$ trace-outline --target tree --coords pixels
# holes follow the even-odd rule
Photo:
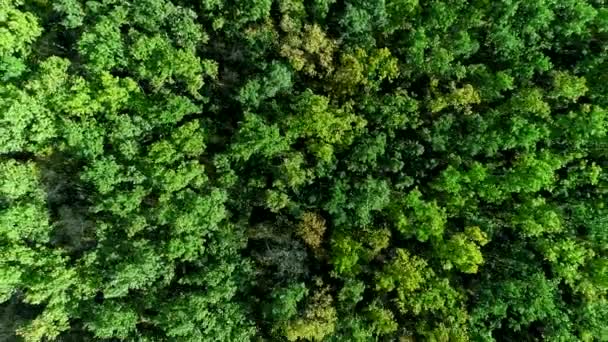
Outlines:
[[[0,16],[3,27],[0,37],[0,73],[3,81],[8,81],[9,79],[19,77],[28,67],[25,60],[30,53],[32,42],[42,34],[42,30],[34,13],[23,11],[19,8],[23,3],[22,1],[4,0],[0,3]]]
[[[608,96],[608,10],[601,0],[431,0],[238,0],[44,1],[0,0],[0,339],[14,341],[362,341],[585,341],[608,340],[608,172]]]

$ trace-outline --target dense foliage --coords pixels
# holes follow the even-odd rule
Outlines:
[[[0,0],[0,341],[544,341],[608,341],[608,4],[603,0],[95,0]]]

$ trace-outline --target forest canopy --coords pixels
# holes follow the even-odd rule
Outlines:
[[[329,341],[463,342],[468,341],[608,341],[608,3],[604,0],[59,0],[0,0],[0,341]]]

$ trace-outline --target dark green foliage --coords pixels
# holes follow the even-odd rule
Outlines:
[[[382,0],[201,0],[82,1],[78,0],[0,0],[0,341],[608,341],[608,8],[603,0]]]

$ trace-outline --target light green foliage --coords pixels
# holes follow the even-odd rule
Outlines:
[[[273,184],[279,187],[284,187],[286,186],[294,190],[307,183],[313,178],[311,170],[306,168],[304,164],[305,162],[304,157],[302,153],[296,153],[291,156],[285,157],[278,171],[280,175],[278,180]]]
[[[421,315],[432,313],[439,316],[444,315],[450,319],[444,322],[450,322],[454,329],[463,329],[457,327],[466,321],[466,314],[460,304],[461,296],[456,290],[451,287],[448,280],[437,277],[433,271],[428,266],[427,262],[419,257],[411,254],[405,249],[396,249],[396,258],[386,265],[382,271],[376,274],[376,290],[383,292],[396,291],[396,303],[401,312],[416,315]],[[424,330],[426,325],[431,322],[418,322],[418,328]]]
[[[481,99],[477,91],[469,84],[467,84],[460,88],[453,89],[448,95],[440,95],[435,99],[432,100],[430,104],[430,108],[432,112],[438,112],[446,108],[450,108],[451,107],[457,110],[464,111],[464,114],[471,113],[471,105],[480,103]]]
[[[53,2],[53,10],[57,12],[62,14],[63,18],[62,23],[66,28],[70,29],[82,26],[85,15],[86,15],[82,4],[76,0],[59,0]]]
[[[554,88],[551,94],[551,97],[575,102],[588,91],[588,89],[585,83],[585,79],[574,76],[564,72],[556,72],[554,76]]]
[[[334,332],[337,318],[336,311],[333,305],[333,299],[327,292],[328,288],[321,288],[312,295],[304,311],[303,315],[294,320],[290,321],[285,328],[285,336],[290,341],[296,341],[300,339],[315,341],[321,341],[326,337],[330,335]]]
[[[144,240],[133,241],[133,250],[138,252],[131,255],[127,254],[121,258],[115,257],[113,261],[115,264],[112,270],[108,270],[109,282],[103,287],[104,296],[110,298],[123,297],[127,295],[130,290],[142,289],[150,286],[156,281],[163,272],[161,257],[155,254],[149,242]],[[118,250],[122,246],[116,246]]]
[[[289,144],[289,140],[281,135],[279,128],[275,125],[270,126],[266,124],[260,116],[253,114],[247,114],[239,130],[239,134],[236,141],[232,147],[234,158],[248,160],[253,154],[258,154],[264,157],[272,157],[277,155],[288,149]]]
[[[423,200],[421,192],[415,189],[406,196],[393,207],[391,209],[392,215],[396,228],[406,237],[415,237],[420,241],[425,241],[432,237],[438,237],[442,236],[446,222],[446,217],[445,210],[440,207],[436,202],[428,202]]]
[[[275,190],[267,190],[266,195],[265,203],[266,201],[266,206],[271,212],[278,213],[282,209],[286,207],[289,203],[289,198],[287,194],[283,192]]]
[[[39,71],[21,90],[9,84],[0,88],[3,95],[0,105],[3,109],[3,115],[0,119],[2,136],[0,145],[2,153],[13,152],[23,150],[41,154],[57,134],[56,112],[63,112],[69,110],[70,114],[86,113],[90,110],[86,94],[82,94],[84,84],[82,80],[69,78],[67,72],[69,61],[56,57],[51,57],[39,66]]]
[[[52,228],[49,223],[49,219],[45,206],[45,194],[38,181],[39,171],[32,162],[24,164],[11,160],[1,163],[2,175],[0,193],[3,203],[3,208],[0,212],[0,237],[4,242],[0,251],[2,258],[0,265],[0,301],[5,302],[18,293],[21,293],[25,302],[33,304],[47,304],[39,316],[18,330],[18,334],[24,337],[25,341],[37,341],[47,338],[53,339],[69,327],[69,314],[65,305],[72,300],[69,294],[76,282],[75,271],[66,269],[65,261],[60,250],[53,251],[47,247],[51,239]]]
[[[589,261],[595,256],[593,250],[586,248],[582,243],[578,243],[572,239],[555,240],[551,239],[544,239],[539,242],[539,246],[545,258],[552,266],[553,271],[569,285],[578,291],[587,292],[595,291],[587,278],[585,279],[586,273],[578,269],[586,264],[592,265]],[[598,264],[601,260],[597,259]]]
[[[214,339],[221,341],[247,341],[254,332],[252,327],[247,323],[238,306],[228,302],[229,298],[223,294],[227,292],[214,287],[213,291],[203,293],[199,291],[185,293],[164,302],[160,309],[160,315],[154,320],[157,325],[166,331],[168,338],[173,339],[197,340]],[[234,322],[230,326],[226,326],[224,322]],[[221,306],[216,305],[220,301],[226,304]],[[224,284],[225,289],[231,284]],[[208,319],[212,316],[216,319]]]
[[[35,341],[40,341],[46,339],[54,339],[58,337],[62,331],[69,329],[69,322],[68,324],[69,317],[64,311],[47,309],[35,319],[27,326],[17,330],[17,334],[22,337],[26,342]]]
[[[539,153],[537,160],[536,156],[527,154],[522,156],[515,161],[514,167],[505,174],[501,187],[506,192],[514,192],[531,193],[536,192],[544,188],[547,189],[552,186],[555,178],[554,171],[562,166],[562,159],[558,156],[543,151]]]
[[[373,303],[367,310],[366,314],[373,323],[376,331],[379,335],[383,335],[390,334],[394,332],[398,329],[398,325],[395,319],[394,315],[390,310],[380,307],[378,303]]]
[[[167,40],[159,36],[147,37],[149,36],[135,36],[131,38],[134,40],[132,57],[134,62],[137,63],[136,76],[137,78],[150,80],[152,87],[156,90],[166,84],[171,84],[177,82],[184,82],[189,92],[195,95],[197,91],[203,84],[201,74],[207,73],[211,75],[215,74],[216,66],[212,63],[207,63],[206,65],[190,52],[174,49]]]
[[[594,144],[604,144],[605,138],[608,131],[608,113],[604,108],[595,106],[584,105],[579,109],[569,112],[565,115],[560,116],[557,121],[558,129],[563,132],[562,139],[568,144],[576,148],[585,148],[598,149]],[[565,127],[569,129],[564,131]],[[600,151],[602,145],[600,145]]]
[[[125,67],[126,61],[126,47],[121,37],[120,28],[126,21],[126,12],[124,8],[119,7],[107,16],[99,20],[94,26],[89,28],[78,42],[80,52],[87,61],[87,67],[95,71],[110,70]]]
[[[405,20],[404,19],[414,14],[416,9],[419,8],[419,0],[391,0],[385,2],[386,10],[388,18],[388,24],[386,28],[387,33],[392,33],[392,31],[396,29],[401,28]]]
[[[446,270],[455,267],[462,272],[467,273],[477,273],[479,265],[483,263],[483,257],[480,248],[488,242],[484,233],[477,227],[467,227],[464,232],[457,233],[450,237],[450,239],[444,242],[437,242],[440,253],[446,260],[444,267]]]
[[[119,337],[120,338],[127,338],[130,333],[134,331],[138,320],[137,313],[119,304],[109,301],[97,309],[96,316],[96,320],[85,325],[91,330],[95,331],[96,337],[103,338]]]
[[[384,80],[390,81],[398,77],[399,73],[398,60],[391,55],[390,50],[385,48],[376,50],[369,54],[364,49],[358,49],[351,54],[345,54],[341,56],[340,66],[335,72],[333,76],[333,84],[331,88],[332,91],[337,91],[342,95],[353,95],[358,91],[360,87],[369,92],[377,91]]]
[[[603,0],[347,0],[200,0],[81,1],[77,0],[0,0],[0,341],[326,341],[330,342],[405,341],[608,341],[608,183],[608,11]]]
[[[411,256],[407,250],[401,249],[396,250],[396,258],[382,270],[377,277],[376,285],[376,289],[382,291],[392,291],[397,289],[401,300],[404,300],[407,293],[412,292],[420,288],[425,281],[427,275],[422,272],[427,265],[424,260],[416,256]]]
[[[0,80],[5,81],[18,76],[28,68],[24,59],[29,55],[32,42],[42,34],[42,30],[35,15],[30,12],[20,10],[17,6],[22,5],[22,1],[8,0],[1,0],[0,6]]]
[[[196,46],[207,39],[201,28],[194,23],[196,16],[194,12],[186,10],[163,0],[149,0],[130,7],[115,6],[107,15],[103,16],[91,31],[85,33],[79,43],[80,52],[87,58],[94,71],[121,69],[127,69],[138,79],[150,82],[150,86],[156,91],[175,83],[182,83],[193,96],[199,97],[198,91],[203,85],[203,75],[215,77],[217,73],[217,66],[212,60],[201,60],[195,53]],[[133,29],[128,30],[128,40],[120,32],[132,25],[145,28],[143,32]],[[170,22],[173,28],[168,34],[158,29]]]
[[[34,164],[22,164],[18,163],[14,160],[9,160],[0,164],[0,173],[2,177],[0,185],[0,192],[4,200],[12,201],[28,195],[32,195],[38,200],[42,199],[43,195],[37,187],[38,183],[38,171]]]
[[[362,236],[362,240],[364,244],[367,249],[367,259],[372,259],[380,255],[382,251],[389,247],[391,242],[391,231],[387,228],[367,227],[363,232]]]
[[[287,59],[295,71],[301,71],[310,76],[314,76],[326,74],[332,71],[334,67],[332,63],[334,50],[336,49],[336,43],[317,25],[304,24],[303,31],[289,32],[282,42],[280,50],[281,56]]]
[[[2,302],[8,301],[21,284],[22,278],[27,276],[26,270],[15,266],[12,262],[18,262],[29,268],[36,268],[35,252],[24,243],[30,240],[45,244],[49,239],[50,229],[47,215],[44,211],[44,193],[38,187],[37,170],[34,164],[20,164],[12,159],[1,164],[0,168],[2,177],[1,181],[0,194],[5,208],[0,213],[0,229],[1,239],[6,242],[2,249],[3,259],[0,268],[1,275],[0,298]],[[6,204],[14,204],[7,208]],[[9,243],[13,245],[9,248]]]
[[[340,108],[333,108],[329,103],[328,99],[319,95],[315,95],[312,91],[308,90],[301,94],[296,103],[292,106],[294,115],[285,120],[287,135],[290,139],[304,138],[309,140],[308,148],[309,152],[321,160],[326,162],[332,160],[335,149],[351,144],[355,136],[365,125],[365,121],[351,112],[348,107]]]
[[[338,236],[333,238],[332,239],[332,262],[336,271],[340,274],[348,275],[355,274],[359,271],[357,264],[359,262],[360,256],[363,252],[363,248],[361,244],[347,236]]]
[[[520,234],[529,237],[533,237],[541,235],[544,233],[556,233],[562,230],[562,226],[559,213],[545,203],[543,198],[534,198],[516,206],[513,222]]]
[[[365,290],[366,285],[362,281],[354,280],[349,278],[345,282],[344,286],[340,290],[338,295],[338,299],[341,305],[345,305],[349,306],[354,305],[361,301],[363,298],[362,294]]]
[[[268,0],[246,0],[239,2],[235,9],[237,17],[240,22],[246,22],[258,20],[263,18],[268,17],[271,7],[272,1]]]

